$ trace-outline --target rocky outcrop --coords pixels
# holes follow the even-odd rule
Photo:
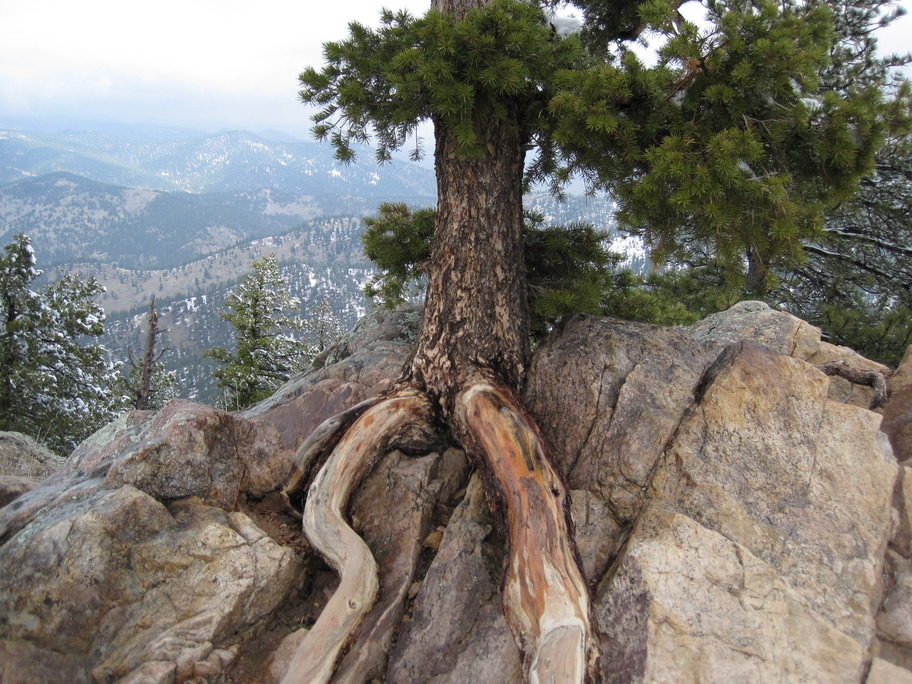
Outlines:
[[[0,476],[14,476],[43,478],[56,470],[63,464],[65,459],[38,443],[30,437],[20,433],[10,432],[0,432]]]
[[[871,392],[816,370],[823,361],[842,359],[865,370],[889,370],[821,341],[819,331],[792,317],[750,301],[684,330],[584,317],[572,318],[537,348],[523,396],[571,490],[575,536],[600,635],[599,679],[608,682],[794,681],[879,683],[912,681],[912,476],[896,459],[908,429],[907,362],[890,379],[891,398],[881,415],[866,409]],[[1,681],[278,682],[301,638],[331,593],[336,577],[312,553],[275,493],[289,472],[293,452],[321,420],[389,387],[409,350],[417,313],[411,309],[388,318],[377,314],[271,399],[238,416],[186,402],[173,402],[158,414],[132,413],[82,444],[63,468],[0,511],[0,673]],[[350,518],[380,564],[381,595],[336,673],[336,681],[435,682],[514,682],[521,678],[520,656],[499,606],[505,546],[499,521],[461,450],[427,454],[389,453],[363,482],[350,507]]]
[[[884,408],[883,430],[889,437],[898,461],[906,465],[912,465],[912,345],[907,350],[900,365],[888,380],[889,403]]]
[[[268,625],[280,604],[303,583],[305,565],[300,557],[265,534],[240,508],[247,497],[262,496],[285,477],[289,463],[274,431],[214,409],[185,402],[172,402],[157,414],[137,412],[125,416],[85,441],[62,467],[39,486],[0,510],[0,578],[0,635],[3,639],[0,680],[29,682],[102,681],[171,682],[222,672],[237,656],[240,646]]]
[[[891,442],[895,456],[900,462],[900,470],[893,496],[894,518],[894,530],[886,555],[884,579],[885,591],[877,621],[881,657],[891,663],[912,671],[912,346],[905,354],[902,362],[887,382],[891,399],[884,408],[883,430]],[[912,684],[912,676],[907,680]]]
[[[720,681],[859,681],[869,665],[883,556],[890,529],[890,492],[897,468],[878,432],[879,419],[874,413],[826,400],[828,381],[809,365],[771,352],[753,343],[737,343],[726,350],[705,375],[694,406],[663,453],[614,575],[603,578],[597,593],[597,612],[607,634],[618,634],[619,650],[608,649],[603,666],[606,681],[657,680],[674,661],[681,681],[700,681],[707,672]],[[627,603],[630,595],[641,597],[633,607]]]
[[[879,426],[881,417],[844,399],[867,405],[867,388],[844,392],[840,381],[820,373],[813,364],[840,357],[856,361],[852,353],[821,342],[818,330],[763,305],[748,302],[696,329],[678,330],[580,317],[571,320],[538,348],[524,395],[572,489],[572,509],[583,568],[594,590],[596,618],[602,635],[600,678],[604,681],[864,681],[869,673],[893,673],[896,662],[876,658],[875,618],[882,598],[884,558],[891,531],[891,497],[899,470]],[[443,546],[431,566],[388,666],[389,681],[409,681],[423,662],[436,664],[424,681],[455,682],[467,680],[459,659],[474,662],[473,677],[479,681],[513,681],[516,653],[474,647],[509,640],[509,631],[496,620],[483,622],[481,609],[453,610],[488,595],[497,603],[499,564],[481,573],[476,557],[503,558],[489,512],[464,504],[450,526],[459,525],[462,547]]]
[[[314,369],[295,378],[284,386],[272,397],[244,412],[244,417],[267,422],[276,428],[286,448],[295,449],[319,424],[343,410],[368,398],[379,395],[398,377],[404,361],[416,337],[420,319],[420,308],[406,305],[393,312],[380,308],[374,309],[335,345],[326,350],[314,361]]]
[[[0,508],[38,485],[41,481],[64,463],[64,459],[26,435],[13,432],[0,432]]]

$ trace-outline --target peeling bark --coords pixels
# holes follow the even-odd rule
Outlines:
[[[435,164],[438,192],[437,215],[421,331],[399,385],[416,389],[397,399],[395,394],[368,409],[348,429],[310,489],[304,518],[308,537],[341,576],[340,586],[297,654],[285,682],[326,682],[332,675],[335,660],[376,597],[376,567],[368,550],[341,518],[351,490],[382,451],[380,443],[419,413],[432,425],[431,410],[473,456],[485,465],[488,495],[506,518],[510,555],[504,589],[504,612],[522,654],[529,682],[585,682],[595,653],[589,597],[576,555],[565,487],[546,456],[539,430],[517,397],[530,358],[523,238],[522,180],[527,139],[524,118],[530,110],[520,98],[503,101],[504,117],[493,117],[477,127],[478,154],[466,155],[455,134],[443,121],[435,120]],[[299,454],[309,463],[345,429],[344,421],[328,426]],[[473,7],[485,7],[491,0],[432,0],[432,7],[461,19]],[[294,487],[302,487],[306,476],[298,472]]]
[[[529,682],[584,682],[596,651],[590,627],[590,604],[586,583],[579,569],[569,521],[566,487],[544,454],[543,441],[535,424],[522,409],[518,400],[509,390],[481,381],[468,386],[457,398],[456,421],[466,443],[482,457],[491,477],[489,484],[504,509],[509,545],[509,563],[503,594],[505,616],[524,655],[524,668]]]
[[[282,493],[291,510],[296,511],[293,504],[299,502],[303,505],[307,479],[312,472],[317,461],[322,457],[330,453],[352,423],[367,410],[381,401],[382,397],[375,397],[361,402],[321,423],[299,447],[293,459],[292,472],[287,481]]]
[[[480,373],[456,396],[451,425],[456,436],[484,465],[489,496],[504,515],[510,556],[503,590],[504,614],[524,657],[527,682],[583,683],[594,668],[595,648],[588,591],[581,572],[572,535],[566,486],[546,456],[539,429],[511,390]],[[369,548],[343,519],[350,496],[363,478],[400,437],[434,424],[434,409],[428,395],[409,386],[381,399],[370,401],[324,423],[298,453],[310,462],[321,447],[334,449],[309,488],[303,519],[305,536],[341,577],[338,588],[297,650],[282,684],[330,682],[339,658],[375,602],[379,587],[376,564]],[[303,469],[293,477],[298,487],[304,479]]]
[[[299,647],[283,680],[283,684],[315,684],[330,681],[340,653],[351,640],[363,619],[376,600],[379,585],[376,562],[366,544],[345,521],[344,513],[353,490],[401,433],[415,424],[430,422],[430,403],[425,395],[413,389],[405,389],[392,394],[364,411],[345,433],[310,487],[303,518],[304,531],[310,542],[340,575],[339,586]]]

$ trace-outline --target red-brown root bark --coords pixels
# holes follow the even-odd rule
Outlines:
[[[504,613],[523,656],[527,681],[573,683],[586,681],[594,652],[588,590],[577,561],[568,514],[566,488],[546,456],[538,429],[510,390],[485,380],[475,380],[457,395],[452,420],[453,432],[483,464],[489,489],[505,518],[510,557],[503,591]],[[376,601],[378,590],[377,566],[368,547],[343,519],[352,491],[402,434],[433,423],[432,405],[426,394],[408,387],[357,409],[360,416],[325,424],[301,450],[311,462],[319,445],[335,447],[309,488],[303,519],[304,532],[314,547],[340,575],[338,588],[297,650],[282,684],[329,682],[341,654]],[[298,486],[304,476],[297,472],[293,479]]]
[[[509,544],[509,561],[503,594],[504,613],[524,656],[524,667],[528,682],[584,682],[595,650],[590,624],[590,603],[586,584],[578,565],[569,521],[565,486],[545,455],[541,436],[515,396],[508,389],[485,382],[475,382],[457,396],[455,419],[465,440],[483,460],[503,510]]]

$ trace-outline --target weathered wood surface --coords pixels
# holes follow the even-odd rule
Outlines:
[[[299,647],[283,680],[283,684],[315,684],[330,681],[340,653],[349,642],[376,600],[379,585],[376,563],[367,545],[347,523],[344,516],[352,492],[403,430],[413,423],[429,422],[429,403],[425,395],[413,390],[402,390],[368,408],[348,429],[311,485],[304,511],[303,522],[304,531],[311,544],[339,574],[340,581],[337,589]]]
[[[567,498],[565,486],[545,455],[541,437],[534,423],[521,408],[518,399],[509,391],[485,382],[478,382],[468,387],[457,399],[456,419],[468,434],[471,449],[483,458],[491,477],[489,483],[503,507],[509,543],[509,559],[503,594],[505,617],[524,655],[524,668],[529,682],[586,682],[590,653],[594,653],[588,591],[577,562],[567,511]]]

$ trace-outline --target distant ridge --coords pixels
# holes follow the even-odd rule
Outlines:
[[[331,145],[312,142],[274,140],[274,137],[292,138],[277,132],[270,132],[268,138],[244,131],[226,131],[216,134],[151,141],[127,137],[106,131],[65,130],[58,133],[46,133],[9,129],[0,131],[0,186],[23,179],[61,171],[112,184],[154,190],[200,193],[257,191],[265,188],[290,193],[320,195],[328,193],[387,199],[393,197],[434,197],[436,191],[433,170],[395,158],[389,164],[377,165],[371,151],[366,147],[353,163],[344,166],[334,159]]]

